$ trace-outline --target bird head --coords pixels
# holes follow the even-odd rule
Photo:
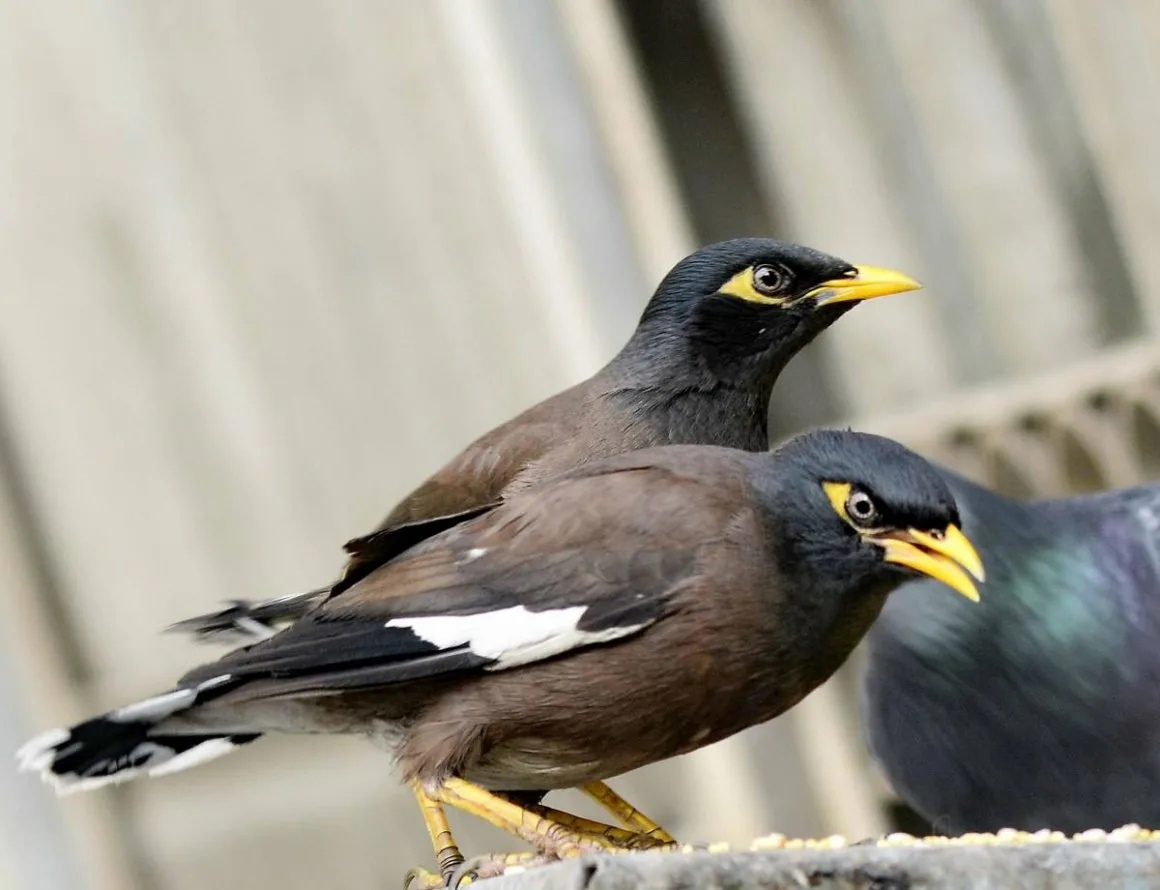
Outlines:
[[[984,567],[972,544],[962,532],[958,509],[946,481],[930,463],[905,447],[887,438],[854,432],[818,431],[793,438],[775,452],[779,462],[777,498],[785,512],[780,538],[788,542],[788,559],[781,559],[782,567],[832,579],[844,589],[889,590],[916,574],[938,580],[972,601],[980,599],[976,583],[984,581]]]
[[[921,283],[897,271],[871,266],[858,266],[804,246],[763,238],[741,238],[705,246],[676,265],[661,283],[641,318],[640,335],[671,344],[674,331],[684,336],[713,370],[724,371],[766,359],[777,372],[796,352],[848,310],[862,301],[921,288]]]

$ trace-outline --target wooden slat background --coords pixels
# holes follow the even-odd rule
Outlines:
[[[339,543],[377,522],[396,498],[480,432],[593,370],[622,343],[659,275],[703,239],[767,228],[860,262],[900,266],[926,281],[927,291],[859,309],[804,356],[778,396],[781,428],[792,418],[875,418],[934,404],[949,417],[963,388],[1058,372],[1152,330],[1160,317],[1160,273],[1151,253],[1160,231],[1160,178],[1151,148],[1160,136],[1160,6],[1148,0],[440,0],[426,3],[286,0],[0,0],[0,160],[0,748],[38,730],[155,690],[202,653],[157,629],[231,596],[267,596],[324,582],[341,565]],[[422,827],[381,754],[358,740],[272,740],[193,773],[57,802],[31,778],[0,771],[0,889],[158,890],[380,886],[426,856]],[[618,782],[686,838],[741,840],[760,832],[863,834],[885,828],[881,790],[863,760],[846,676],[773,725]],[[504,841],[469,825],[463,837],[478,847]]]

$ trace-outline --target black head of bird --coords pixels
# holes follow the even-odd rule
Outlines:
[[[799,349],[861,301],[921,288],[921,283],[897,271],[871,266],[859,266],[807,247],[766,238],[741,238],[708,245],[678,263],[662,281],[646,308],[632,346],[654,345],[672,351],[674,337],[686,341],[685,358],[690,352],[713,374],[727,379],[753,376],[755,363],[772,379]]]
[[[959,512],[949,486],[936,469],[918,455],[893,440],[871,435],[820,431],[795,438],[779,450],[782,471],[769,477],[770,495],[785,507],[772,518],[780,526],[771,530],[780,550],[779,564],[795,588],[842,591],[846,597],[867,592],[885,594],[910,577],[923,576],[940,581],[972,601],[980,599],[975,582],[985,578],[982,562],[961,530]]]

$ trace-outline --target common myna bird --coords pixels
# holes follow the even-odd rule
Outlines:
[[[340,591],[398,553],[419,536],[430,534],[428,523],[453,523],[515,491],[584,463],[628,451],[669,444],[711,444],[757,451],[768,448],[767,417],[769,398],[778,374],[797,352],[860,301],[921,288],[916,280],[893,270],[855,265],[806,247],[763,238],[744,238],[708,245],[678,263],[662,281],[644,311],[635,333],[617,356],[591,378],[540,403],[476,440],[393,509],[375,532],[356,542],[344,577],[337,586],[255,603],[239,600],[221,611],[182,622],[173,628],[208,638],[219,636],[238,641],[266,636],[282,623],[298,619],[327,595]]]
[[[461,519],[413,532],[410,548],[360,577],[283,631],[190,672],[170,691],[31,741],[20,754],[22,764],[64,787],[85,787],[192,766],[270,732],[367,734],[392,751],[405,779],[431,800],[472,813],[554,855],[654,844],[658,838],[519,803],[518,792],[581,786],[701,747],[782,713],[833,673],[859,641],[896,585],[916,574],[937,579],[973,600],[983,567],[960,527],[957,509],[947,485],[929,463],[893,441],[859,433],[822,431],[802,435],[773,452],[753,453],[711,446],[666,446],[591,462]],[[450,836],[441,810],[424,810],[433,837]]]
[[[1072,832],[1134,823],[1160,827],[1160,485],[1071,498],[1029,502],[1013,501],[945,470],[970,535],[987,565],[987,596],[977,609],[929,608],[927,584],[915,582],[898,591],[871,632],[862,706],[864,727],[872,752],[896,792],[941,832],[1050,829]]]

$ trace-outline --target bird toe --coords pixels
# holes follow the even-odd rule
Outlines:
[[[532,852],[502,854],[487,854],[466,859],[450,876],[445,885],[449,890],[456,890],[469,886],[476,881],[500,876],[513,869],[522,869],[546,864],[556,860],[552,857]]]
[[[443,890],[447,886],[442,876],[420,867],[415,867],[406,872],[403,881],[403,890]]]

